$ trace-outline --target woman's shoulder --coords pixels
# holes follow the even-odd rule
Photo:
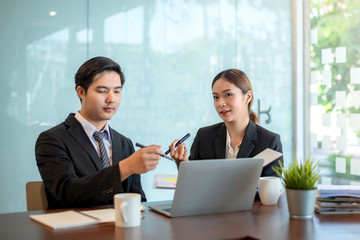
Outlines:
[[[213,131],[215,132],[220,128],[224,127],[225,129],[225,125],[224,122],[219,122],[221,123],[218,123],[211,125],[203,127],[198,130],[198,133],[202,132],[201,133],[207,132],[205,133],[209,132],[213,132]]]
[[[253,124],[256,126],[256,129],[258,136],[262,136],[273,137],[279,136],[280,135],[267,129],[257,124]]]

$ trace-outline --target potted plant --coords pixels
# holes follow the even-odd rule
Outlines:
[[[281,179],[285,187],[290,217],[292,219],[296,219],[303,220],[310,219],[313,217],[315,206],[317,191],[316,185],[318,180],[319,175],[319,171],[317,167],[318,163],[316,163],[308,157],[302,164],[294,157],[294,161],[285,169],[283,164],[280,162],[280,167],[273,167],[273,169],[276,173]]]

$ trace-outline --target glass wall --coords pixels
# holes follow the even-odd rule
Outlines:
[[[73,76],[79,65],[87,59],[87,38],[82,38],[83,42],[79,42],[80,31],[87,28],[87,0],[77,1],[16,0],[3,2],[0,9],[0,27],[1,31],[0,44],[1,53],[0,62],[1,75],[0,100],[1,131],[3,136],[0,140],[1,163],[0,186],[1,195],[0,202],[0,212],[26,211],[25,185],[28,181],[41,179],[36,166],[34,151],[35,142],[39,133],[63,120],[69,111],[76,111],[80,106],[74,91]],[[49,13],[56,10],[56,13]]]
[[[359,42],[360,24],[360,0],[331,0],[325,1],[311,0],[310,17],[311,24],[310,35],[310,107],[311,155],[318,160],[321,170],[320,184],[360,184],[360,76],[360,46]]]
[[[122,66],[126,77],[121,105],[118,112],[110,122],[111,126],[135,142],[146,144],[161,144],[164,152],[171,142],[189,132],[193,136],[185,143],[190,147],[198,128],[221,121],[213,107],[211,89],[211,81],[219,71],[229,68],[239,68],[248,74],[254,89],[254,101],[253,110],[259,115],[262,126],[281,135],[286,162],[292,155],[293,138],[292,129],[292,105],[291,6],[289,1],[249,1],[245,0],[213,1],[200,0],[178,1],[153,0],[135,1],[106,0],[102,1],[88,0],[75,1],[15,0],[4,4],[0,10],[1,50],[0,67],[3,72],[1,82],[1,109],[2,129],[8,137],[0,139],[1,159],[0,189],[3,193],[0,202],[0,212],[25,211],[25,182],[40,179],[34,155],[34,144],[39,133],[63,121],[69,113],[79,110],[80,102],[76,96],[73,77],[79,66],[89,58],[100,55],[112,58]],[[172,199],[173,190],[153,189],[153,176],[158,173],[177,173],[175,163],[162,159],[157,169],[142,176],[143,186],[149,201]]]

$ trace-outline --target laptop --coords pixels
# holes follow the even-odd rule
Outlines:
[[[176,217],[209,214],[230,212],[250,210],[253,204],[255,196],[259,178],[261,174],[264,161],[262,158],[243,158],[241,159],[224,159],[202,160],[193,160],[181,163],[180,166],[177,183],[173,200],[165,202],[154,202],[149,204],[150,208],[169,217]]]

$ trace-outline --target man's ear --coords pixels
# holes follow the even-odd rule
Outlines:
[[[85,90],[83,87],[79,86],[77,86],[76,90],[78,97],[82,100],[85,95],[86,95]]]

